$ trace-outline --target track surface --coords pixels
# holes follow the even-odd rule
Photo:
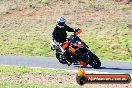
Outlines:
[[[73,70],[77,70],[78,66],[76,65],[66,66],[68,65],[63,65],[57,61],[57,59],[50,57],[52,58],[47,57],[49,58],[35,57],[19,56],[0,56],[0,65],[8,65],[23,66],[35,67],[50,68],[60,69]],[[102,72],[117,73],[125,73],[132,74],[132,62],[125,62],[115,61],[117,62],[113,61],[101,61],[102,63],[102,65],[100,69],[94,69],[90,67],[92,66],[90,66],[83,68],[87,71],[95,71]]]

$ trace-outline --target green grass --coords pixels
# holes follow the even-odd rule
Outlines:
[[[85,21],[85,19],[83,22],[78,20],[78,21],[73,23],[76,27],[81,26],[84,30],[85,31],[81,34],[81,38],[85,41],[92,51],[96,53],[101,59],[119,60],[128,61],[132,61],[132,30],[132,21],[131,17],[132,13],[131,8],[132,8],[131,4],[127,4],[115,2],[107,0],[101,0],[99,3],[98,0],[90,0],[86,1],[86,2],[89,13],[93,14],[91,13],[99,14],[95,17],[89,17],[88,21],[90,21],[90,23]],[[51,30],[54,25],[54,23],[50,21],[46,20],[39,21],[37,20],[25,20],[21,18],[15,18],[17,19],[5,20],[1,20],[0,23],[0,55],[12,55],[33,56],[37,56],[50,57],[55,56],[55,52],[51,51],[48,41],[51,39]],[[43,7],[43,3],[47,2],[49,0],[38,0],[42,6],[40,7]],[[28,4],[24,5],[29,7],[27,8],[31,8],[29,6],[32,2],[32,1],[30,2],[25,2]],[[71,8],[67,8],[67,10],[69,9]],[[72,26],[72,23],[71,24],[70,26]]]
[[[35,84],[31,83],[33,84],[23,83],[19,83],[7,82],[5,81],[3,82],[4,81],[0,82],[0,88],[88,88],[86,86],[84,87],[85,86],[73,85],[57,85],[53,84],[55,85],[43,84]],[[93,88],[95,87],[90,87]]]
[[[49,45],[48,42],[51,38],[51,34],[50,36],[52,25],[54,24],[48,24],[45,26],[41,25],[44,23],[36,24],[37,23],[30,21],[26,21],[28,22],[21,21],[21,24],[18,20],[18,24],[8,21],[8,24],[4,24],[5,27],[3,29],[2,25],[3,26],[1,23],[0,25],[1,29],[0,36],[0,54],[3,55],[14,55],[33,56],[42,56],[51,57],[55,55],[56,54],[52,51],[51,50]],[[132,37],[131,33],[130,28],[128,28],[124,29],[123,25],[120,25],[120,23],[114,26],[112,24],[114,23],[109,24],[105,23],[103,28],[99,29],[102,24],[96,26],[95,24],[94,27],[95,28],[87,28],[87,27],[82,25],[82,27],[84,30],[84,31],[81,35],[81,37],[98,56],[104,59],[119,60],[126,60],[131,61],[132,50]],[[107,34],[107,32],[112,32],[109,34]],[[118,30],[118,33],[116,33],[117,31],[115,30]],[[19,24],[22,26],[17,25]]]
[[[37,74],[61,74],[66,75],[67,72],[63,70],[57,70],[51,69],[41,68],[37,68],[23,67],[19,66],[21,67],[11,66],[0,66],[0,75],[14,76],[21,76],[28,73]]]
[[[131,4],[127,4],[118,2],[114,2],[111,0],[88,0],[90,1],[86,1],[86,2],[88,6],[91,11],[95,11],[97,15],[98,12],[98,14],[96,18],[90,19],[92,26],[91,24],[89,28],[89,24],[81,26],[84,28],[84,36],[82,35],[83,40],[88,44],[92,51],[93,50],[101,59],[114,60],[119,60],[128,61],[132,61],[132,25],[132,21],[131,17],[132,13],[131,8],[132,8]],[[102,17],[103,15],[103,19]]]
[[[49,0],[36,0],[40,3],[45,3]]]
[[[22,67],[18,66],[20,67],[12,66],[0,66],[0,75],[2,76],[9,77],[7,76],[12,77],[16,77],[21,78],[24,74],[28,74],[41,75],[48,75],[63,76],[63,77],[67,76],[68,73],[66,71],[62,70],[49,69],[41,68],[34,68],[26,67]],[[0,82],[0,88],[80,88],[80,86],[78,85],[69,84],[65,85],[61,84],[60,85],[58,84],[54,84],[50,85],[52,84],[40,83],[36,83],[30,82],[32,83],[28,82],[29,83],[21,82],[23,83],[16,81],[18,80],[14,81],[10,81],[5,80],[1,81]]]
[[[37,9],[42,7],[43,5],[48,4],[49,0],[25,0],[27,1],[19,0],[15,1],[17,0],[0,0],[0,14],[6,14],[6,13],[11,11],[9,10],[21,10],[25,8],[32,8]]]
[[[0,34],[0,52],[1,50],[0,54],[3,55],[18,55],[35,56],[53,56],[53,51],[52,53],[50,47],[48,43],[51,38],[50,34],[49,36],[51,30],[48,29],[49,26],[49,28],[53,25],[49,24],[48,24],[44,26],[42,25],[46,23],[41,23],[37,24],[36,22],[32,21],[28,21],[26,22],[22,20],[23,21],[19,20],[15,20],[17,21],[12,22],[14,21],[8,21],[8,24],[0,24],[1,31]],[[5,22],[0,22],[3,23]],[[5,26],[4,28],[2,27]]]
[[[102,59],[117,60],[132,61],[132,36],[132,32],[128,32],[131,30],[129,28],[125,29],[123,28],[117,27],[118,26],[117,24],[114,28],[110,23],[111,27],[110,28],[106,28],[96,29],[97,28],[90,30],[89,28],[89,31],[87,35],[88,36],[84,38],[84,40],[89,46],[97,55],[98,56],[102,58]],[[118,30],[118,33],[115,31]],[[106,25],[108,24],[103,24]],[[123,27],[123,25],[121,26]],[[107,32],[108,30],[108,34]]]
[[[115,10],[123,10],[124,9],[125,11],[126,8],[130,8],[130,5],[125,3],[118,2],[114,2],[111,0],[87,0],[89,1],[85,1],[89,7],[94,9],[97,10],[103,11],[104,10],[108,10],[106,11],[110,10],[114,11]]]

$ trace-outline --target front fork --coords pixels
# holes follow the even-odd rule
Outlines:
[[[84,66],[87,66],[89,62],[89,54],[91,51],[86,47],[84,47],[84,52],[82,53],[84,53],[81,57],[80,55],[80,59],[79,63]]]

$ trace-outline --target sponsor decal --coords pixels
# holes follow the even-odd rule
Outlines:
[[[86,83],[130,83],[131,81],[131,76],[128,74],[86,74],[84,70],[80,67],[78,71],[79,72],[76,77],[76,80],[79,85],[82,85]]]

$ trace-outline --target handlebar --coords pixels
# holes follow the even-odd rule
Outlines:
[[[82,31],[82,29],[78,28],[76,29],[75,30],[74,35],[77,35],[81,33]]]

